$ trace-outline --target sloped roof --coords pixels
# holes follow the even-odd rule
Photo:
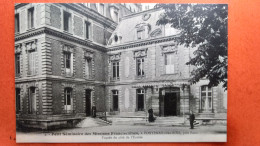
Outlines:
[[[168,25],[163,26],[161,25],[156,25],[156,23],[159,19],[161,14],[163,14],[164,10],[160,9],[150,9],[150,10],[137,13],[133,14],[123,17],[116,29],[111,36],[111,37],[108,43],[110,45],[117,45],[129,42],[138,41],[137,38],[137,28],[143,25],[148,25],[150,28],[149,33],[145,39],[149,39],[157,37],[161,37],[178,34],[179,32],[178,30],[173,28]],[[120,39],[120,41],[116,43],[113,40],[115,37],[116,34]],[[164,29],[168,29],[166,33],[164,33]],[[156,35],[152,35],[156,33],[158,34]],[[160,33],[161,30],[161,35]]]

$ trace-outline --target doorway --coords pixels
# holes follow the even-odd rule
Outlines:
[[[91,90],[85,90],[86,105],[86,116],[91,116]]]
[[[144,111],[144,90],[142,89],[137,89],[137,111]]]
[[[178,102],[177,98],[178,100],[177,96],[178,98],[176,91],[175,93],[173,92],[171,93],[165,93],[165,97],[164,108],[164,116],[176,116],[177,114],[177,100]]]

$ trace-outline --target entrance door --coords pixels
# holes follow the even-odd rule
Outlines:
[[[87,90],[85,91],[86,105],[86,116],[91,116],[91,90]]]
[[[164,111],[164,115],[167,116],[176,116],[177,114],[177,93],[165,93],[164,108],[165,108]]]

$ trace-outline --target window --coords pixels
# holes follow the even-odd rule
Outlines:
[[[36,73],[36,51],[34,50],[30,51],[29,50],[28,57],[28,74],[31,75],[35,75]]]
[[[85,64],[85,75],[86,79],[91,79],[92,73],[92,59],[89,58],[84,60],[86,61]]]
[[[114,11],[115,21],[118,22],[118,12],[116,11]]]
[[[119,61],[114,61],[116,62],[112,62],[113,72],[113,80],[118,80],[119,78]]]
[[[137,89],[137,111],[143,111],[144,109],[144,90],[142,89]]]
[[[138,30],[137,33],[137,39],[139,40],[140,39],[144,39],[144,30]]]
[[[36,103],[36,88],[34,87],[30,87],[28,93],[29,91],[29,113],[32,114],[36,113],[36,106],[37,108]]]
[[[20,113],[19,112],[21,109],[20,105],[21,106],[20,104],[22,103],[20,103],[21,101],[20,90],[21,92],[20,88],[16,88],[15,92],[16,94],[16,113]]]
[[[213,109],[213,105],[211,104],[213,104],[212,99],[212,89],[207,86],[202,86],[201,89],[201,95],[200,106],[201,112],[205,111],[209,111]]]
[[[33,7],[29,9],[28,10],[28,29],[30,29],[34,27],[34,7]]]
[[[20,31],[20,25],[19,14],[15,14],[15,33],[19,33]]]
[[[72,59],[71,52],[64,52],[64,63],[65,71],[66,75],[67,75],[71,76],[72,74],[72,61],[71,57]]]
[[[113,111],[118,111],[118,90],[114,90],[112,91],[113,101]]]
[[[99,6],[99,10],[100,14],[104,15],[104,4],[100,4]]]
[[[20,54],[15,54],[15,74],[17,78],[20,74]]]
[[[144,58],[137,58],[137,76],[144,76],[145,75],[144,70]]]
[[[168,53],[166,54],[165,55],[165,68],[166,74],[173,74],[174,72],[174,60],[175,54],[173,53]]]
[[[72,88],[65,88],[64,91],[64,108],[66,113],[71,113],[72,111]]]
[[[85,35],[86,39],[90,39],[90,28],[91,24],[89,22],[85,21]]]
[[[67,12],[64,11],[63,16],[63,21],[64,31],[70,32],[71,17],[71,14]]]

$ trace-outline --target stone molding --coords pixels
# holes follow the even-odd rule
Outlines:
[[[119,61],[121,58],[121,53],[116,53],[118,54],[113,54],[109,55],[109,61]]]
[[[148,48],[144,49],[138,50],[134,50],[133,52],[134,56],[134,58],[142,57],[146,57],[147,56],[147,52]]]
[[[65,33],[59,31],[46,27],[40,27],[42,28],[32,30],[32,31],[25,33],[16,35],[15,38],[15,42],[28,38],[35,36],[41,35],[42,34],[46,34],[54,36],[65,39],[66,40],[73,42],[90,47],[91,48],[97,49],[97,50],[105,52],[107,51],[106,47],[94,43],[89,40],[86,40],[80,39],[71,35],[69,35]]]

